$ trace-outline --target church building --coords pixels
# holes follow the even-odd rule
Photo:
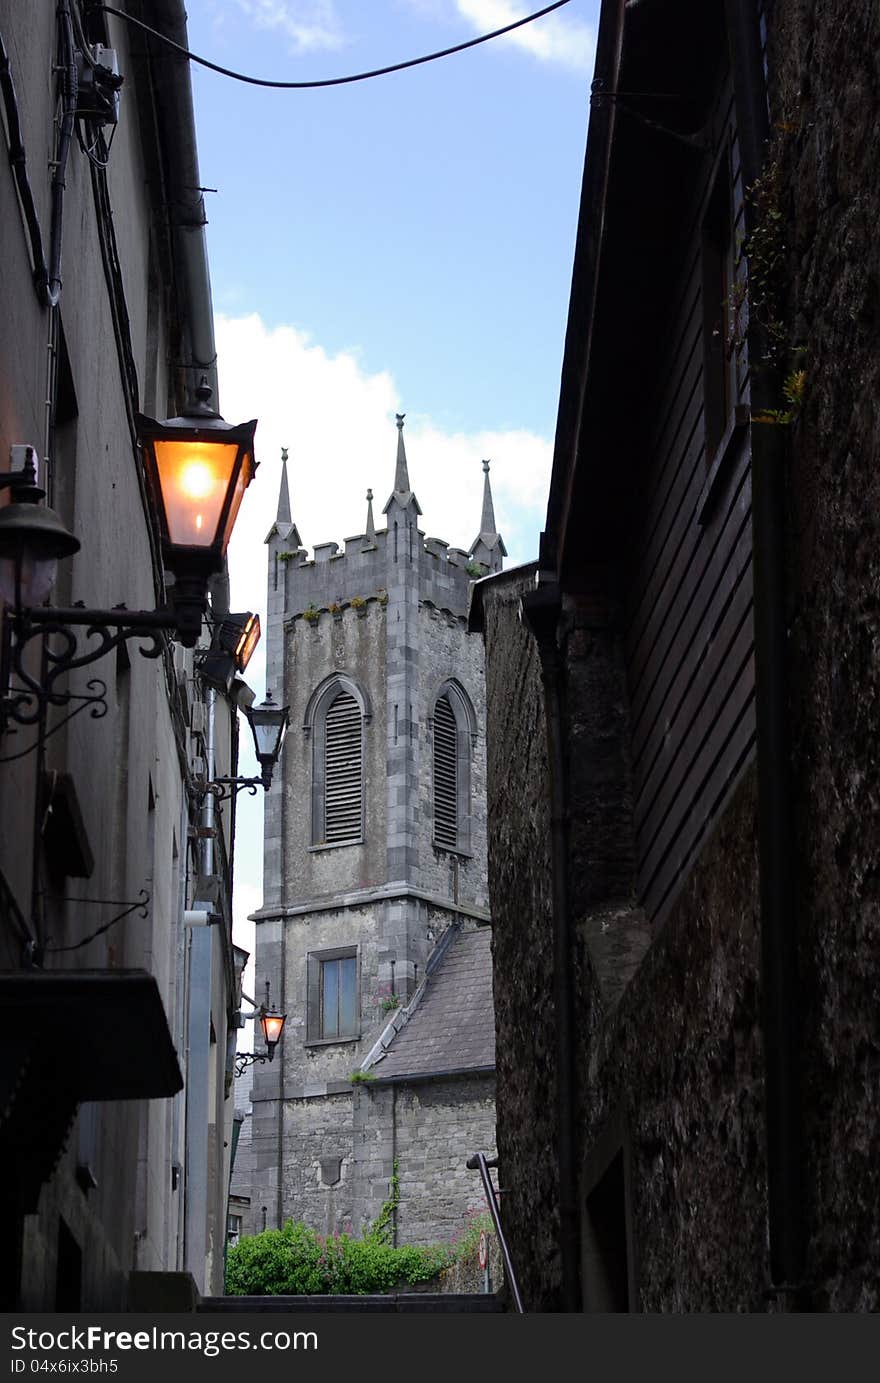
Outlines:
[[[309,558],[292,515],[285,452],[277,517],[268,535],[267,688],[291,712],[287,740],[265,807],[264,900],[256,921],[256,985],[289,1015],[274,1061],[256,1067],[246,1127],[248,1186],[232,1185],[250,1199],[250,1232],[300,1219],[322,1234],[360,1231],[379,1214],[393,1180],[400,1196],[394,1223],[398,1243],[448,1241],[484,1202],[477,1174],[466,1169],[467,1156],[478,1150],[494,1153],[494,1040],[487,875],[485,697],[482,641],[467,633],[468,593],[473,579],[500,570],[506,549],[496,528],[487,462],[480,530],[469,550],[456,548],[420,530],[421,509],[411,486],[403,434],[404,416],[399,414],[394,488],[384,507],[385,527],[377,529],[369,490],[365,531],[344,543],[321,542]]]

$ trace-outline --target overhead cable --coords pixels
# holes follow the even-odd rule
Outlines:
[[[192,62],[235,80],[256,86],[280,89],[309,89],[329,87],[357,82],[388,74],[446,57],[494,39],[534,21],[567,4],[570,0],[556,0],[544,8],[521,18],[493,31],[445,49],[377,69],[341,77],[306,81],[284,81],[259,78],[228,69],[195,54],[133,16],[111,5],[103,4],[100,8],[106,13],[114,15],[132,24],[173,48]]]

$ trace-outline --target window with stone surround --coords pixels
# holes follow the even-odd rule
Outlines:
[[[313,848],[358,844],[364,839],[364,728],[371,718],[367,698],[358,685],[346,674],[331,675],[313,694],[306,712],[305,733],[312,736],[312,822],[311,839]]]
[[[360,1037],[359,969],[357,947],[344,947],[309,953],[307,960],[307,1043],[348,1041]]]
[[[433,843],[437,848],[464,853],[470,853],[471,756],[476,729],[476,720],[470,700],[458,682],[450,680],[442,685],[434,700],[431,722],[432,740]]]

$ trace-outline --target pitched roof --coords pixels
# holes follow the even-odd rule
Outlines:
[[[495,1060],[495,1035],[491,959],[491,928],[480,927],[459,932],[451,941],[427,982],[423,996],[409,1020],[394,1037],[384,1058],[371,1068],[377,1079],[429,1076],[447,1072],[493,1068]]]

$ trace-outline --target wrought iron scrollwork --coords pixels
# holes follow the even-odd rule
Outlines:
[[[261,777],[246,778],[220,777],[206,784],[204,791],[214,797],[218,803],[233,798],[237,793],[246,788],[250,796],[256,796],[259,787],[265,785]]]
[[[167,632],[173,625],[172,618],[164,612],[94,611],[74,607],[68,610],[42,611],[33,609],[14,623],[10,652],[10,670],[17,684],[8,691],[1,704],[4,717],[26,726],[40,722],[46,706],[64,706],[75,700],[82,703],[78,710],[90,704],[94,719],[107,714],[106,684],[97,678],[87,684],[89,694],[61,689],[60,680],[71,672],[90,665],[112,653],[130,640],[140,640],[143,646],[138,650],[144,657],[153,659],[161,657],[167,645]],[[26,652],[36,639],[43,639],[40,676],[36,676],[26,667]],[[80,649],[77,628],[84,628],[84,639],[99,641],[86,649]]]
[[[235,1067],[235,1076],[240,1077],[251,1065],[268,1062],[272,1060],[271,1055],[251,1052],[245,1052],[236,1054]]]

